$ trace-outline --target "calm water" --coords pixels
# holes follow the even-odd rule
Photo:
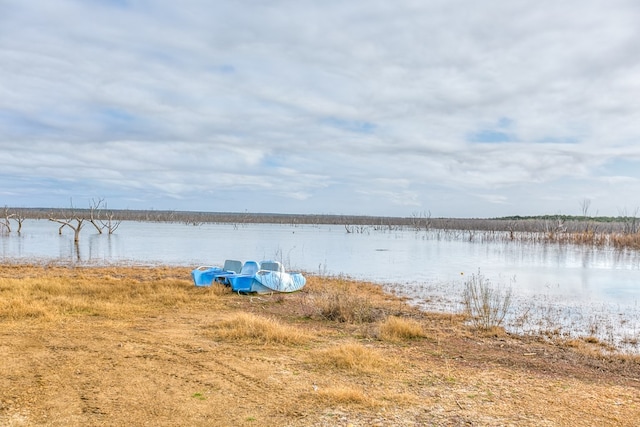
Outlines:
[[[264,224],[233,225],[229,224],[206,224],[198,226],[170,223],[123,222],[113,235],[98,235],[90,223],[82,231],[79,245],[74,245],[72,232],[68,229],[58,236],[58,225],[52,222],[31,220],[24,223],[22,233],[0,234],[0,255],[4,261],[27,260],[101,264],[125,263],[192,266],[221,264],[227,258],[245,260],[277,259],[290,269],[330,275],[342,274],[385,284],[389,289],[414,298],[416,303],[431,309],[458,310],[465,279],[479,272],[497,286],[511,287],[520,310],[535,308],[538,318],[528,320],[536,326],[517,326],[524,331],[549,327],[555,322],[570,323],[573,330],[581,328],[600,335],[622,330],[626,338],[640,337],[640,254],[632,251],[627,252],[571,246],[494,242],[471,242],[436,238],[435,234],[410,230],[361,233],[347,233],[342,226],[296,226]]]

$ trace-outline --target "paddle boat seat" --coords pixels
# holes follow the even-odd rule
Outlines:
[[[229,286],[233,278],[242,277],[251,277],[255,275],[260,269],[260,264],[254,261],[246,261],[242,267],[238,272],[226,272],[215,275],[214,280],[221,284]]]
[[[243,266],[242,262],[238,260],[225,260],[224,267],[223,265],[223,270],[236,273],[240,273]]]
[[[240,270],[240,275],[253,275],[258,272],[261,268],[261,266],[258,262],[254,261],[246,261],[242,267],[241,272]]]
[[[282,264],[280,262],[274,261],[262,261],[260,264],[260,270],[273,271],[280,272],[284,272],[284,268]]]

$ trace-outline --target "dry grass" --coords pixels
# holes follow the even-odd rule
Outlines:
[[[376,350],[357,343],[348,343],[314,351],[311,355],[313,365],[318,365],[324,367],[358,373],[374,373],[379,372],[389,367],[390,363]]]
[[[164,274],[164,268],[141,268],[131,267],[131,274],[124,277],[114,268],[84,268],[48,267],[40,270],[48,276],[46,280],[25,271],[41,268],[29,266],[11,266],[3,268],[3,277],[0,277],[0,318],[15,321],[39,319],[43,321],[51,321],[78,315],[101,316],[109,318],[128,318],[134,315],[168,307],[177,307],[192,301],[193,286],[187,276],[182,277]],[[203,288],[201,302],[214,305],[218,297],[214,291]]]
[[[628,233],[626,234],[619,233],[613,234],[609,237],[610,244],[614,247],[618,249],[640,249],[640,233]]]
[[[379,337],[384,340],[391,341],[398,341],[422,338],[426,336],[422,324],[413,319],[407,318],[402,318],[395,316],[389,316],[379,325]]]
[[[306,332],[296,327],[283,324],[275,319],[254,315],[255,314],[240,312],[242,313],[235,313],[225,319],[211,323],[205,327],[207,333],[206,335],[218,340],[249,341],[265,344],[284,344],[291,345],[307,343],[312,337]]]
[[[49,321],[78,315],[101,316],[111,318],[125,318],[147,311],[170,307],[177,307],[192,299],[191,281],[184,277],[174,277],[163,274],[162,269],[140,268],[132,268],[132,274],[123,277],[112,268],[79,268],[51,267],[41,269],[43,276],[35,276],[24,273],[28,266],[13,266],[8,270],[4,270],[4,277],[0,278],[0,318],[16,321],[28,319],[38,319]],[[209,291],[205,299],[214,302],[217,297]]]
[[[580,353],[592,357],[601,357],[605,353],[609,353],[615,351],[614,347],[593,336],[585,336],[587,337],[564,339],[558,339],[558,342],[566,346],[571,348]]]
[[[475,335],[482,337],[490,337],[499,338],[508,336],[508,335],[504,327],[494,326],[486,329],[482,329],[484,328],[474,330]]]
[[[373,302],[377,293],[379,299],[381,290],[378,286],[374,288],[371,284],[359,283],[343,278],[324,279],[320,278],[313,278],[307,285],[307,297],[304,301],[303,311],[310,317],[314,317],[329,320],[348,323],[372,323],[384,316],[384,312]]]
[[[327,404],[336,405],[360,405],[368,407],[372,407],[381,405],[376,400],[371,397],[366,395],[360,388],[345,386],[340,386],[336,387],[331,387],[318,390],[317,395],[319,399]]]

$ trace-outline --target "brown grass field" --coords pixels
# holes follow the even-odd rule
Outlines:
[[[191,284],[189,268],[28,266],[0,264],[0,426],[577,426],[637,426],[640,422],[640,364],[637,356],[605,355],[599,344],[587,339],[556,343],[541,338],[512,336],[499,329],[484,333],[470,328],[462,316],[421,312],[374,285],[340,278],[309,277],[306,288],[294,294],[253,297],[234,294],[224,287],[198,288]]]

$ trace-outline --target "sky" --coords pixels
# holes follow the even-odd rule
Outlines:
[[[0,206],[88,208],[94,200],[103,199],[109,208],[233,212],[482,218],[516,215],[581,214],[614,216],[637,210],[640,201],[640,2],[616,0],[392,0],[232,0],[0,0]]]

